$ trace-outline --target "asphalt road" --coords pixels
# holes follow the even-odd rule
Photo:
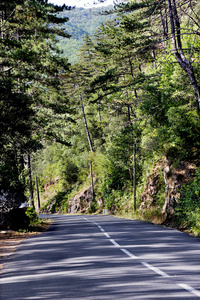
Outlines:
[[[169,229],[138,221],[134,221],[100,215],[98,216],[54,216],[55,221],[50,230],[40,235],[26,240],[20,245],[10,261],[6,265],[0,280],[0,300],[6,300],[37,299],[41,300],[74,299],[89,299],[93,300],[114,299],[146,299],[200,299],[200,240],[174,230]]]

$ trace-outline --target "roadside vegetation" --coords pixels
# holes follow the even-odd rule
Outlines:
[[[88,27],[78,54],[70,65],[65,53],[60,53],[58,46],[66,47],[70,35],[77,39],[77,28],[73,28],[70,17],[77,16],[76,11],[51,6],[44,1],[8,1],[1,7],[2,13],[1,51],[0,55],[3,62],[1,76],[0,107],[2,117],[0,121],[0,190],[6,189],[17,191],[29,198],[29,202],[37,207],[36,178],[38,182],[42,211],[68,213],[70,199],[93,184],[92,203],[87,213],[102,213],[103,209],[108,209],[112,214],[137,218],[186,230],[196,236],[200,236],[200,118],[200,67],[200,21],[199,17],[200,5],[198,1],[153,1],[126,1],[103,13],[102,18],[109,16],[108,20],[100,25],[92,35]],[[92,11],[77,10],[77,12],[92,16]],[[34,212],[28,209],[28,213],[34,220]]]

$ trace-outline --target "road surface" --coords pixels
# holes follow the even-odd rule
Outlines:
[[[200,239],[194,238],[180,232],[143,222],[116,218],[112,216],[99,215],[95,216],[57,216],[53,217],[55,221],[50,230],[40,235],[26,240],[20,245],[10,261],[6,265],[0,280],[0,300],[8,300],[37,299],[41,300],[80,299],[100,300],[109,299],[137,299],[171,299],[200,299]]]

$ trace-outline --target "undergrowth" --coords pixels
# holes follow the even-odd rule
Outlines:
[[[182,187],[180,191],[180,199],[177,204],[175,208],[175,216],[177,225],[182,228],[187,230],[190,233],[196,236],[200,237],[200,168],[198,169],[197,169],[195,177]]]

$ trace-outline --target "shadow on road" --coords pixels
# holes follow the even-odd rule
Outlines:
[[[176,283],[190,283],[197,289],[200,281],[200,245],[199,240],[188,236],[177,231],[168,229],[142,222],[117,219],[110,216],[87,216],[88,220],[97,222],[122,248],[126,249],[139,258],[134,260],[122,253],[119,248],[114,246],[95,224],[87,221],[83,216],[54,216],[55,221],[48,231],[39,236],[24,241],[5,269],[1,280],[1,300],[28,299],[102,299],[198,299],[194,295],[180,288]],[[172,276],[166,279],[146,268],[140,263],[143,261],[148,262]]]

